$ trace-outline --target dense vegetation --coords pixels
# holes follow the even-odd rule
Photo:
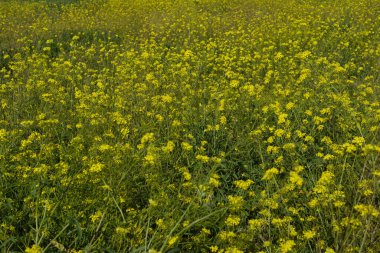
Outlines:
[[[305,0],[171,0],[23,1],[0,1],[0,249],[4,252],[251,252],[380,252],[379,201],[380,167],[380,0],[343,0],[339,1]]]

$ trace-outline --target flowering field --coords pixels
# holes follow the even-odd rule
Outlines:
[[[2,0],[0,6],[0,252],[150,252],[217,252],[222,253],[257,252],[279,253],[294,252],[380,252],[380,0],[342,0],[338,1],[308,0],[91,0],[36,0],[32,1]]]

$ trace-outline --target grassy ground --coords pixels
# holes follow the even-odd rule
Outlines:
[[[379,203],[380,163],[380,0],[327,1],[317,0],[195,0],[191,1],[179,0],[15,1],[9,0],[0,2],[0,248],[2,252],[249,252],[380,252]]]

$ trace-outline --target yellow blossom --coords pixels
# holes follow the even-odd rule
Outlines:
[[[233,215],[229,215],[225,222],[226,225],[229,226],[235,226],[239,225],[240,221],[240,217]]]
[[[250,179],[246,180],[240,180],[234,181],[234,183],[238,189],[239,188],[245,190],[247,190],[250,185],[253,184],[253,181]]]
[[[28,246],[25,250],[25,253],[42,253],[43,251],[43,249],[39,246],[34,244],[31,248],[29,247]]]
[[[315,237],[316,235],[316,231],[314,230],[308,230],[303,232],[303,237],[307,240],[309,240]]]
[[[96,163],[92,165],[89,170],[92,174],[93,173],[101,172],[105,166],[103,165],[105,164],[100,163]]]
[[[276,168],[273,168],[266,170],[263,177],[262,176],[262,180],[271,180],[274,176],[279,174],[279,170]]]
[[[191,151],[193,148],[194,147],[190,144],[186,142],[182,142],[181,145],[182,149],[186,151]]]
[[[293,252],[292,251],[293,249],[296,244],[295,243],[293,240],[286,240],[288,241],[284,241],[280,243],[280,247],[279,249],[281,253]]]

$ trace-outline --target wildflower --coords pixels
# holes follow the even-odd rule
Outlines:
[[[365,139],[364,138],[360,136],[361,137],[354,137],[354,138],[352,142],[353,144],[357,144],[359,146],[363,145],[365,143]]]
[[[126,138],[128,137],[130,131],[129,130],[127,127],[125,127],[121,129],[120,132],[123,137]]]
[[[277,62],[283,58],[285,56],[280,52],[276,52],[278,53],[274,56],[274,60]]]
[[[356,146],[350,143],[345,143],[344,142],[343,147],[347,153],[353,153],[357,150]]]
[[[296,245],[294,241],[292,240],[286,240],[288,241],[284,241],[280,243],[280,249],[279,249],[281,253],[284,253],[291,252],[294,246]]]
[[[278,124],[282,124],[285,123],[288,116],[288,114],[284,113],[283,113],[279,115],[278,118]]]
[[[289,179],[291,183],[299,186],[302,186],[303,182],[303,178],[300,176],[299,176],[297,172],[291,171],[290,173],[290,177]]]
[[[301,60],[308,58],[311,54],[311,52],[307,50],[302,52],[301,52],[296,55],[296,57],[300,59]]]
[[[332,160],[336,157],[335,156],[331,154],[326,154],[323,158],[323,160],[327,161]]]
[[[227,120],[225,116],[221,116],[219,119],[221,125],[225,125],[227,122]]]
[[[316,231],[314,230],[308,230],[303,232],[303,237],[307,240],[309,240],[315,237],[316,235]]]
[[[314,138],[311,136],[306,136],[305,139],[306,143],[307,142],[313,143],[314,142]]]
[[[287,143],[283,145],[283,149],[286,150],[292,150],[297,146],[293,143]]]
[[[310,200],[308,203],[308,204],[311,208],[315,208],[318,204],[318,200],[314,198],[315,199]]]
[[[197,155],[196,158],[198,160],[202,162],[202,163],[206,163],[209,162],[210,158],[208,156],[204,155]]]
[[[158,202],[156,200],[150,199],[148,201],[150,205],[150,206],[154,207],[158,206]]]
[[[374,206],[370,205],[359,204],[354,206],[354,209],[359,212],[361,216],[366,216],[370,215],[374,217],[378,217],[380,213]]]
[[[146,164],[150,165],[154,165],[156,160],[155,156],[152,154],[148,154],[144,157],[144,162],[145,160]]]
[[[250,179],[246,180],[245,181],[243,180],[234,181],[234,183],[238,189],[239,188],[245,190],[249,189],[247,188],[254,182]]]
[[[239,248],[233,247],[229,247],[223,252],[226,253],[244,253],[244,251],[237,249]]]
[[[214,245],[210,247],[210,251],[214,253],[218,251],[219,247],[218,249],[218,246]]]
[[[272,179],[275,175],[279,174],[279,170],[276,168],[272,168],[267,170],[266,170],[263,177],[262,176],[262,180],[268,180]]]
[[[295,104],[296,103],[290,102],[288,103],[287,103],[285,107],[287,111],[288,110],[292,110],[290,109],[294,108]]]
[[[28,246],[25,250],[25,253],[42,253],[43,251],[43,249],[39,246],[34,244],[31,248],[29,247]]]
[[[129,231],[129,229],[121,227],[116,227],[115,231],[116,231],[117,234],[124,235],[128,233]]]
[[[92,215],[90,217],[91,221],[94,222],[95,222],[101,219],[102,215],[103,215],[101,211],[98,211],[96,212]]]
[[[238,210],[243,206],[244,200],[242,196],[237,196],[229,195],[227,198],[232,210]]]
[[[145,144],[145,143],[153,141],[155,139],[154,137],[154,133],[146,133],[141,139],[141,144]]]
[[[267,153],[276,154],[279,152],[280,148],[276,146],[271,146],[271,145],[267,147]]]
[[[249,227],[249,229],[252,230],[259,230],[265,225],[266,221],[263,219],[251,219],[248,221]]]
[[[168,242],[168,245],[169,247],[172,246],[178,241],[179,237],[180,236],[173,236],[175,237],[171,237]]]
[[[177,127],[181,125],[181,121],[177,120],[173,120],[172,125],[173,127]]]
[[[271,241],[264,241],[263,244],[264,247],[270,247],[272,245]]]
[[[168,153],[172,152],[174,150],[175,146],[174,142],[172,141],[168,141],[166,145],[167,146],[162,147],[163,152]]]
[[[161,98],[164,103],[171,103],[173,100],[173,98],[169,95],[163,95]]]
[[[209,180],[209,184],[215,187],[219,187],[220,186],[219,175],[215,174],[212,174]]]
[[[105,164],[100,163],[96,163],[92,165],[89,170],[92,174],[93,173],[101,172],[105,166],[103,165]]]
[[[187,181],[191,180],[191,175],[188,171],[184,171],[183,174],[184,179]]]
[[[112,149],[112,146],[111,146],[107,144],[103,144],[101,145],[100,145],[98,149],[100,150],[98,151],[104,152],[108,151]]]
[[[237,80],[231,80],[230,84],[232,88],[235,88],[239,86],[239,81]]]
[[[166,227],[166,225],[163,219],[159,219],[156,221],[156,225],[160,228],[165,229]]]
[[[190,144],[186,142],[182,142],[181,145],[182,149],[185,151],[191,151],[193,148],[194,147]]]
[[[225,222],[226,225],[229,226],[235,226],[239,225],[240,221],[240,217],[233,215],[229,215]]]
[[[210,230],[206,228],[202,228],[201,232],[204,234],[209,235],[211,234],[211,231]]]
[[[237,237],[236,236],[236,234],[232,231],[222,231],[218,234],[218,238],[219,236],[221,240],[225,241],[231,238]]]
[[[285,130],[281,129],[277,129],[274,133],[274,135],[278,137],[282,137],[285,133]]]

